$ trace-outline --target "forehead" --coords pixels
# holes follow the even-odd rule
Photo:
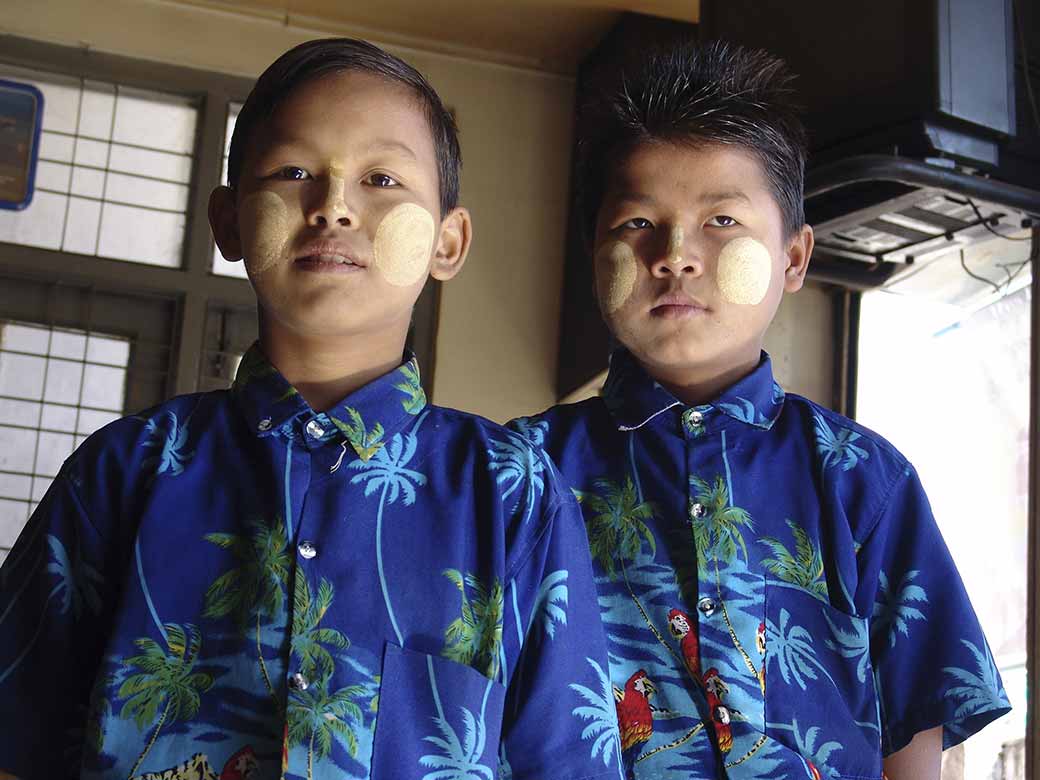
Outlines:
[[[321,150],[339,147],[344,153],[357,144],[381,141],[402,144],[410,149],[417,157],[434,159],[434,146],[428,120],[418,96],[406,86],[366,72],[350,71],[320,76],[295,87],[279,104],[258,135],[262,145],[285,144],[312,146]]]
[[[764,201],[773,202],[772,193],[760,161],[754,154],[742,147],[715,143],[698,145],[658,142],[639,145],[615,158],[606,183],[605,201],[627,198],[635,196],[666,202],[674,200],[689,203],[705,200],[720,200],[724,196],[734,196],[738,199],[746,199],[753,205],[765,205]]]

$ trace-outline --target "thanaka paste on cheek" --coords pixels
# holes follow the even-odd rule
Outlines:
[[[385,215],[377,228],[373,244],[373,265],[390,284],[397,286],[410,286],[421,280],[426,275],[435,237],[435,224],[433,216],[425,209],[415,203],[403,203],[396,206]]]
[[[607,313],[615,312],[622,307],[632,294],[635,286],[637,271],[636,261],[632,248],[624,242],[616,241],[601,248],[599,254],[602,271],[598,276],[600,298]]]
[[[258,191],[244,198],[239,209],[240,230],[243,240],[244,259],[248,270],[256,275],[262,273],[276,264],[283,255],[289,238],[289,220],[286,205],[280,196],[270,191]]]
[[[728,302],[741,305],[757,305],[764,299],[769,288],[772,272],[772,259],[768,249],[760,242],[751,237],[745,236],[730,241],[722,249],[719,255],[717,269],[717,283],[722,296]]]

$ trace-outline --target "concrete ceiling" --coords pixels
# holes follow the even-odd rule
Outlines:
[[[355,35],[384,43],[433,50],[555,72],[572,73],[580,60],[626,10],[688,22],[699,20],[700,0],[172,0],[179,3],[202,6],[252,17],[261,17],[318,33]]]

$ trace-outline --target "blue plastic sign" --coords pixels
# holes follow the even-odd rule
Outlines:
[[[33,195],[44,101],[42,93],[35,86],[0,79],[0,208],[12,210],[25,209],[31,202]]]

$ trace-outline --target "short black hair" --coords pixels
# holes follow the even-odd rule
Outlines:
[[[425,113],[433,138],[439,174],[439,194],[442,217],[458,205],[461,156],[457,127],[453,116],[444,106],[435,90],[416,69],[402,60],[367,42],[348,38],[330,38],[305,42],[284,53],[264,71],[255,84],[238,115],[230,144],[228,162],[228,185],[234,190],[239,180],[247,147],[258,127],[270,118],[278,106],[293,90],[310,81],[331,74],[357,71],[371,74],[404,86],[412,91]]]
[[[794,235],[804,224],[803,198],[807,137],[791,87],[794,75],[782,60],[765,52],[717,41],[702,46],[686,43],[651,52],[634,67],[625,69],[610,87],[602,87],[583,106],[579,114],[576,192],[583,236],[591,244],[598,214],[615,158],[622,159],[640,145],[658,143],[689,145],[725,144],[742,147],[759,161],[782,215],[786,238]]]

